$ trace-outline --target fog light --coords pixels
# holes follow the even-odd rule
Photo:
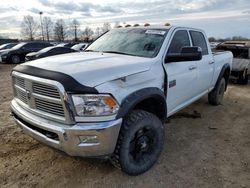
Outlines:
[[[97,136],[79,136],[80,142],[81,144],[90,143],[98,143],[98,141]]]

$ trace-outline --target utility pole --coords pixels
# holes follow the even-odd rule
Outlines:
[[[78,40],[77,35],[79,24],[79,23],[75,18],[72,22],[72,26],[74,31],[74,37],[76,39],[74,39],[76,43]]]
[[[75,41],[76,43],[77,41],[77,26],[75,24],[74,29]]]
[[[42,38],[44,42],[44,38],[43,25],[42,16],[43,12],[39,12],[40,16],[41,27],[42,37]]]

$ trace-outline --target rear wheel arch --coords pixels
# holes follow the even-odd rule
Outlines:
[[[134,110],[138,109],[146,111],[155,114],[159,119],[163,120],[165,119],[167,115],[167,111],[166,98],[164,92],[158,88],[150,87],[151,88],[146,88],[133,92],[122,101],[120,108],[117,115],[117,119],[123,117],[124,117],[130,113]]]
[[[226,85],[225,87],[225,91],[226,91],[228,83],[229,83],[229,78],[231,71],[230,65],[228,63],[226,64],[222,67],[222,68],[216,83],[214,88],[217,88],[222,78],[225,78]]]

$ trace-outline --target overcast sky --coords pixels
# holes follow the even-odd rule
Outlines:
[[[113,0],[76,0],[72,1],[64,0],[0,0],[0,36],[8,36],[11,38],[20,37],[20,25],[24,15],[31,15],[39,22],[39,11],[43,11],[44,16],[50,16],[54,20],[62,18],[67,22],[72,21],[75,17],[81,24],[82,28],[88,25],[94,29],[95,27],[100,26],[105,22],[113,23],[118,21],[122,23],[132,24],[137,23],[142,24],[147,22],[153,24],[162,24],[169,22],[173,25],[177,25],[190,26],[204,29],[207,32],[208,36],[223,37],[239,36],[239,35],[250,38],[250,0],[146,0],[129,0],[125,1],[121,0],[117,1]]]

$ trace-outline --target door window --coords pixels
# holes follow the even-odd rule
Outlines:
[[[188,34],[188,32],[184,30],[180,30],[175,33],[170,45],[169,49],[168,50],[168,54],[181,53],[181,49],[184,47],[190,46],[190,42]]]
[[[34,43],[28,43],[24,46],[25,48],[26,49],[31,50],[35,48],[36,48]]]
[[[190,31],[191,38],[192,40],[193,46],[196,46],[201,47],[202,51],[202,55],[208,55],[208,50],[206,41],[204,35],[200,32],[194,31]]]

